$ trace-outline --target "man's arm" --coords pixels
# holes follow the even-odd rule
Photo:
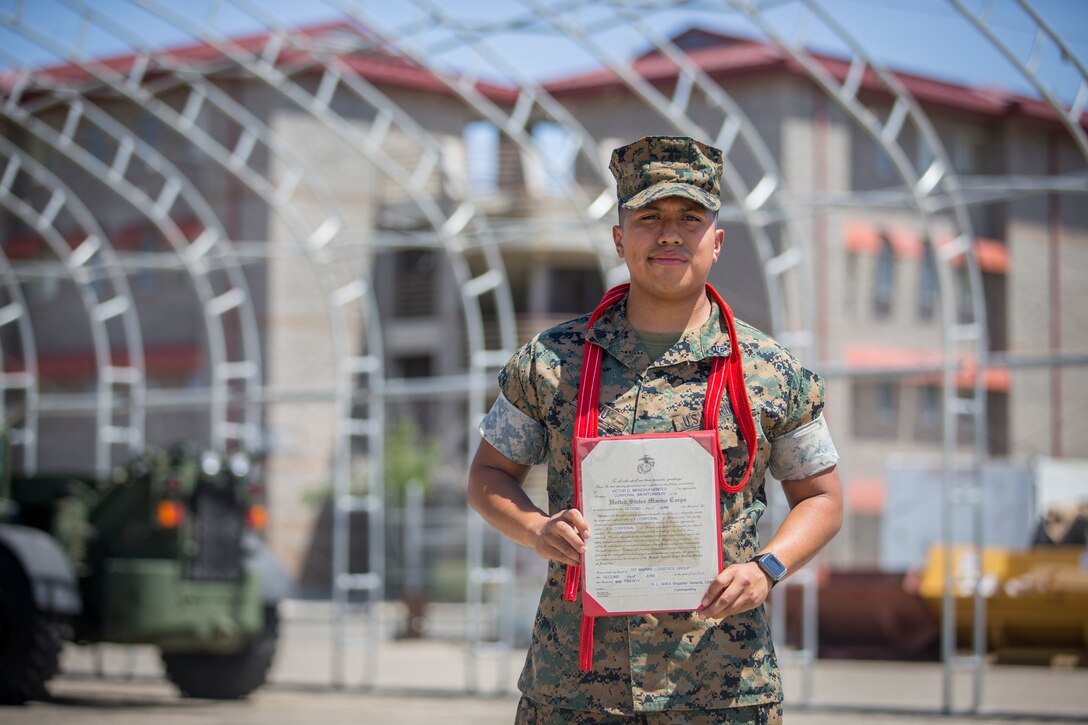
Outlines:
[[[808,478],[781,482],[791,510],[773,537],[761,552],[772,552],[793,572],[805,565],[831,540],[842,525],[842,495],[837,469],[833,468]],[[768,596],[771,586],[769,578],[756,563],[741,563],[729,566],[720,573],[711,584],[704,598],[701,614],[704,618],[719,618],[750,610],[762,604]]]
[[[515,462],[503,455],[485,440],[481,440],[469,470],[468,499],[471,506],[492,526],[506,537],[524,546],[534,549],[540,557],[566,564],[579,565],[581,553],[585,551],[584,540],[589,538],[589,528],[578,509],[569,509],[550,516],[534,505],[524,490],[523,484],[531,466]]]

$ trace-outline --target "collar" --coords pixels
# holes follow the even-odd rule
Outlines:
[[[586,336],[588,341],[598,345],[630,369],[642,371],[652,367],[663,367],[683,362],[700,361],[707,358],[729,355],[731,348],[727,327],[721,313],[721,308],[711,299],[712,310],[708,320],[700,326],[686,331],[676,344],[652,365],[635,332],[628,322],[626,312],[627,300],[626,296],[607,310],[587,332]]]

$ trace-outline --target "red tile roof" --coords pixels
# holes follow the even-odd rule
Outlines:
[[[773,42],[691,28],[674,39],[705,72],[717,78],[776,73],[807,77],[804,69]],[[393,51],[369,30],[352,22],[338,21],[297,29],[292,36],[327,40],[341,34],[353,36],[367,48],[340,55],[346,64],[371,82],[423,91],[448,94],[453,92],[429,69]],[[971,87],[896,70],[895,76],[920,103],[973,113],[990,118],[1025,117],[1059,123],[1059,114],[1046,102],[1000,90]],[[550,81],[544,87],[559,98],[596,94],[605,89],[625,87],[621,79],[609,68]],[[204,42],[162,51],[158,54],[180,65],[207,67],[229,60],[222,52]],[[677,67],[659,51],[652,50],[637,58],[632,67],[649,82],[670,83],[678,76]],[[38,70],[37,75],[60,85],[96,84],[94,77],[77,64],[70,63]],[[475,89],[498,103],[515,103],[517,88],[479,81]],[[286,69],[316,61],[313,53],[289,47],[277,56],[277,63]],[[834,78],[845,81],[850,65],[847,60],[820,54],[812,55]],[[271,36],[267,33],[232,39],[231,44],[250,53],[261,53]],[[128,73],[139,57],[131,54],[103,59],[98,62],[119,73]],[[871,68],[863,76],[859,91],[892,97]],[[16,76],[12,71],[0,75],[0,92],[12,88]],[[147,74],[149,79],[169,73],[159,67]],[[1088,129],[1088,113],[1082,114],[1082,124]]]
[[[780,73],[807,78],[804,68],[773,42],[730,35],[692,28],[673,39],[702,70],[716,79],[756,74]],[[1046,102],[1000,90],[971,87],[900,71],[893,71],[896,78],[922,104],[964,111],[992,118],[1019,116],[1060,123],[1059,114]],[[623,87],[623,81],[610,68],[555,80],[544,87],[558,97],[572,97],[597,93],[606,89]],[[651,82],[664,83],[673,81],[678,75],[678,67],[658,50],[651,50],[635,60],[633,69]],[[849,60],[816,53],[811,56],[841,83],[846,79],[850,66]],[[872,69],[866,69],[858,91],[893,97]],[[1088,112],[1082,115],[1082,125],[1088,128]]]
[[[338,36],[350,36],[349,40],[365,48],[344,53],[338,57],[349,67],[373,83],[446,94],[454,93],[431,70],[395,52],[367,29],[352,23],[337,21],[298,29],[291,33],[292,37],[319,40],[334,40]],[[166,60],[169,64],[207,69],[221,63],[231,64],[229,56],[208,43],[202,42],[155,52],[156,57]],[[34,74],[50,84],[65,85],[99,84],[95,76],[79,64],[67,63],[37,70]],[[286,43],[276,59],[277,66],[286,71],[319,62],[317,55]],[[269,32],[230,39],[229,43],[233,48],[251,55],[261,55],[271,37]],[[495,102],[514,103],[517,95],[516,89],[487,82],[476,82],[475,89]],[[97,60],[94,64],[103,66],[119,74],[129,73],[138,61],[139,55],[127,54]],[[12,71],[0,75],[0,92],[12,88],[16,76]],[[169,73],[160,66],[148,71],[145,78],[151,80]]]

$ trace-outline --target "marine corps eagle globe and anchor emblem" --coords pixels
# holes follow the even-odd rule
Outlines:
[[[641,474],[648,474],[654,467],[655,461],[650,455],[645,455],[638,460],[640,461],[637,467],[637,471]]]

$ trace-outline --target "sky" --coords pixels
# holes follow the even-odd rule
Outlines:
[[[226,36],[260,32],[263,24],[245,9],[258,8],[263,20],[291,27],[341,17],[343,8],[353,6],[372,27],[406,41],[410,49],[442,67],[473,72],[497,80],[515,80],[515,76],[549,79],[598,67],[601,61],[582,43],[549,23],[536,9],[567,8],[561,18],[615,60],[628,59],[648,46],[645,37],[620,20],[616,6],[627,4],[626,14],[670,35],[694,25],[746,36],[762,36],[762,32],[724,1],[696,0],[679,9],[658,9],[672,5],[664,0],[629,0],[625,3],[583,3],[566,0],[401,0],[355,3],[350,0],[84,0],[0,0],[0,67],[50,65],[61,61],[57,49],[46,49],[12,30],[14,17],[67,46],[77,45],[88,55],[96,57],[129,52],[131,47],[102,31],[97,23],[83,23],[76,9],[83,1],[135,33],[152,48],[191,44],[193,35],[154,16],[139,4],[158,5]],[[974,86],[996,87],[1035,97],[1039,91],[950,4],[955,0],[811,0],[841,24],[873,56],[893,68]],[[766,16],[778,33],[792,39],[802,38],[811,49],[849,57],[850,53],[839,37],[811,13],[804,12],[805,0],[758,0],[770,8]],[[1016,0],[959,0],[972,12],[988,5],[991,28],[1026,61],[1035,39],[1034,26]],[[1074,55],[1088,61],[1088,0],[1030,0],[1037,12],[1060,33]],[[1083,77],[1072,64],[1061,62],[1058,47],[1045,43],[1036,74],[1051,92],[1068,101],[1076,96]],[[490,51],[502,57],[503,69],[491,64],[450,30],[454,21],[481,30]],[[438,27],[427,18],[443,14],[449,16]]]

